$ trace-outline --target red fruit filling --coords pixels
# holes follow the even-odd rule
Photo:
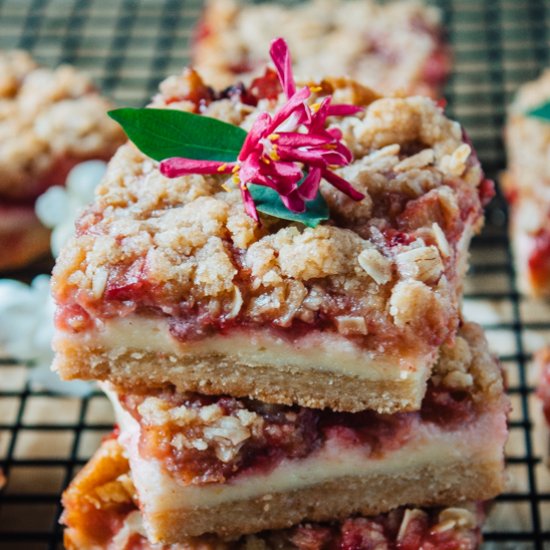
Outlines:
[[[475,550],[481,542],[480,527],[459,530],[452,529],[437,531],[439,510],[431,510],[424,513],[417,513],[407,520],[406,525],[402,527],[406,509],[400,508],[389,513],[371,518],[352,518],[333,525],[311,524],[301,525],[289,531],[289,541],[299,550],[374,550],[380,548],[388,550],[450,550]]]
[[[139,447],[143,457],[159,459],[168,471],[180,477],[186,484],[222,483],[243,472],[270,471],[284,459],[300,459],[306,457],[327,444],[336,444],[340,447],[360,447],[372,458],[382,458],[386,453],[401,448],[422,424],[436,425],[448,431],[456,430],[475,420],[477,412],[472,398],[465,392],[453,392],[430,384],[421,411],[387,415],[369,411],[357,413],[338,413],[333,411],[265,404],[255,400],[205,396],[196,394],[179,394],[168,390],[154,394],[121,396],[122,405],[141,423]],[[183,406],[194,411],[214,404],[221,408],[223,416],[236,417],[243,412],[254,413],[258,421],[242,444],[237,445],[230,457],[221,457],[215,446],[204,444],[205,424],[198,420],[191,420],[184,425],[170,422],[159,425],[143,419],[138,409],[147,397],[158,397],[171,409]],[[186,441],[185,445],[173,446],[174,437],[181,437]],[[200,448],[195,444],[202,441]]]

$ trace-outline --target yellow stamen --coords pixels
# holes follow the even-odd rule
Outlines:
[[[231,190],[231,189],[227,183],[223,183],[225,184],[222,184],[222,188],[227,192],[230,192]]]
[[[218,173],[219,172],[224,172],[227,168],[227,164],[225,163],[221,165],[217,168]]]
[[[280,159],[280,157],[274,147],[269,153],[270,158],[275,161],[279,161]]]
[[[322,87],[321,86],[317,86],[311,85],[313,86],[309,86],[310,91],[313,93],[317,93],[322,91]]]
[[[240,183],[240,179],[237,173],[232,176],[232,181],[237,185],[241,184]]]
[[[312,111],[312,112],[316,113],[320,108],[321,107],[321,103],[318,102],[313,104],[310,107]]]
[[[232,172],[234,174],[238,172],[240,168],[238,164],[233,167]]]
[[[269,138],[270,141],[275,141],[279,139],[281,135],[274,133],[270,135]]]

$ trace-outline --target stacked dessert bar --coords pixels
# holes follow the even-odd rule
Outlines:
[[[156,113],[177,110],[221,120],[249,131],[236,165],[185,159],[156,162],[130,143],[119,148],[92,205],[79,219],[76,236],[59,256],[52,287],[57,305],[56,367],[62,377],[99,380],[114,403],[119,427],[64,495],[68,548],[258,547],[265,548],[421,548],[439,548],[450,540],[458,548],[477,548],[481,515],[479,506],[465,503],[491,499],[503,489],[507,407],[500,370],[478,326],[461,320],[460,303],[470,237],[482,227],[483,206],[493,192],[460,126],[429,98],[382,98],[354,81],[331,77],[295,92],[287,55],[277,67],[283,90],[274,88],[270,72],[247,87],[236,86],[215,94],[193,70],[165,80],[152,103]],[[240,180],[246,161],[243,151],[259,151],[265,169],[278,176],[291,170],[281,159],[290,140],[306,145],[294,148],[311,174],[320,164],[310,160],[317,145],[331,160],[316,200],[327,201],[327,220],[305,224],[260,212],[259,224],[241,200],[251,190]],[[285,124],[301,119],[301,132],[291,135],[277,122],[277,132],[259,140],[258,124],[279,119],[290,112]],[[328,131],[317,124],[322,110],[332,114]],[[191,164],[195,172],[179,176],[175,167]]]

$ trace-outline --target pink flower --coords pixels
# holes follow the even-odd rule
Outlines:
[[[252,183],[273,188],[279,195],[284,205],[293,212],[304,212],[307,201],[315,199],[322,178],[356,201],[365,197],[353,188],[351,184],[333,172],[331,168],[348,165],[352,159],[351,151],[342,143],[342,133],[336,129],[326,130],[326,121],[329,116],[349,116],[361,111],[360,107],[349,105],[331,105],[331,96],[327,97],[319,104],[310,107],[307,102],[311,95],[311,90],[307,87],[296,90],[291,64],[291,56],[286,42],[280,38],[273,41],[270,51],[281,84],[288,101],[273,116],[266,112],[260,113],[247,136],[235,162],[204,161],[181,158],[172,158],[162,161],[160,167],[162,174],[170,178],[190,174],[233,174],[233,180],[240,188],[246,212],[255,220],[259,221],[257,210],[248,186]]]

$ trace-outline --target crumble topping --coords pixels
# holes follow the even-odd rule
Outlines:
[[[34,197],[52,183],[62,183],[67,159],[108,158],[124,138],[118,126],[105,115],[111,105],[95,91],[90,80],[71,66],[61,66],[54,70],[39,68],[27,53],[20,51],[0,52],[0,196],[15,199]]]
[[[210,448],[221,462],[227,463],[234,459],[245,442],[253,436],[258,437],[263,429],[263,418],[256,413],[242,408],[237,409],[233,414],[227,414],[223,407],[216,403],[198,408],[182,405],[173,407],[171,402],[154,397],[148,397],[136,408],[142,420],[145,425],[160,425],[171,424],[175,427],[184,430],[177,433],[172,437],[171,444],[176,450],[193,449],[204,451]]]
[[[296,73],[299,77],[318,79],[327,74],[347,74],[364,84],[381,90],[386,93],[397,92],[435,95],[446,79],[450,65],[448,53],[442,39],[440,11],[417,2],[397,2],[383,6],[368,0],[355,1],[315,0],[291,7],[273,4],[251,6],[234,0],[212,0],[208,3],[194,51],[194,63],[209,83],[219,87],[231,85],[238,78],[250,79],[265,63],[270,40],[274,38],[272,29],[284,29],[293,54]],[[359,40],[349,40],[349,36],[358,36]]]
[[[129,314],[136,311],[171,317],[173,335],[183,338],[199,337],[230,323],[271,323],[274,327],[291,328],[300,323],[363,338],[367,345],[381,351],[393,340],[409,346],[438,345],[453,333],[457,322],[457,289],[460,284],[456,266],[464,252],[457,244],[464,233],[480,227],[482,219],[481,199],[483,175],[476,157],[464,143],[460,125],[447,119],[439,107],[430,100],[422,97],[377,99],[375,94],[357,92],[359,85],[346,79],[325,79],[319,95],[335,90],[343,97],[349,95],[367,102],[364,116],[354,119],[333,119],[330,125],[342,128],[347,146],[354,150],[355,161],[338,172],[367,197],[358,204],[324,182],[320,188],[330,207],[331,221],[314,229],[262,215],[262,226],[256,225],[243,211],[240,195],[226,176],[191,175],[168,180],[159,173],[158,164],[143,156],[131,143],[121,147],[110,164],[106,178],[97,190],[95,203],[77,223],[78,235],[60,255],[55,271],[54,292],[61,309],[61,325],[80,331],[90,325],[81,320]],[[153,102],[156,107],[188,108],[248,127],[261,109],[273,110],[282,99],[256,98],[257,108],[243,102],[247,91],[229,97],[219,96],[204,86],[195,72],[189,70],[160,88],[166,93],[186,93],[182,98],[158,94]]]
[[[474,323],[464,323],[460,329],[458,336],[453,343],[442,346],[439,359],[434,368],[431,381],[437,387],[441,386],[451,390],[468,390],[471,394],[474,401],[480,403],[489,400],[498,400],[504,391],[501,367],[487,368],[487,365],[499,364],[497,360],[489,351],[482,328]]]

